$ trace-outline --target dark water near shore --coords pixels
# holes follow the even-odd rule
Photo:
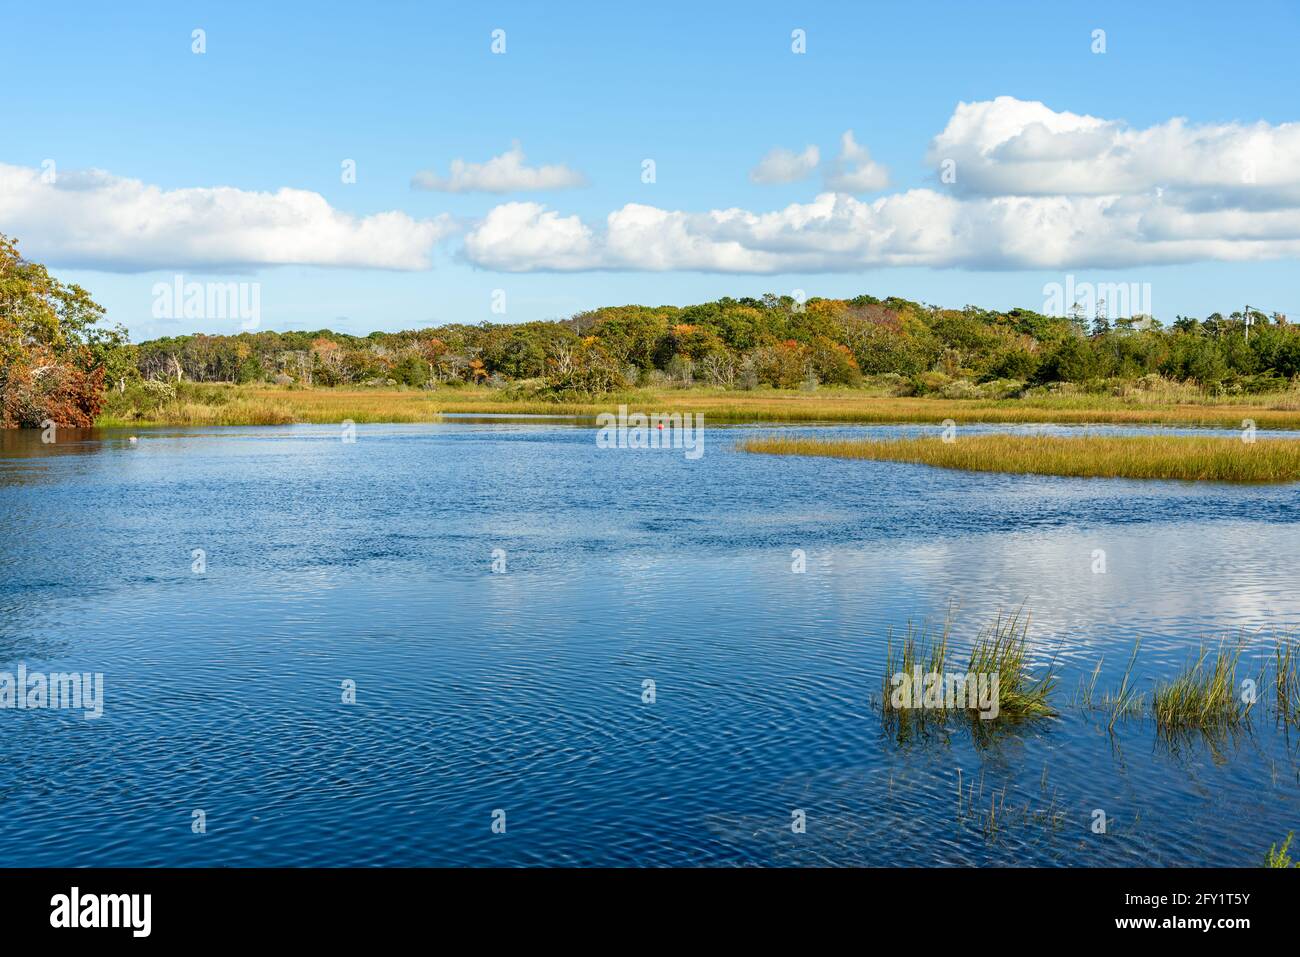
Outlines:
[[[44,446],[37,433],[0,436],[0,670],[103,672],[104,716],[89,721],[73,710],[0,710],[0,865],[763,865],[1251,865],[1300,821],[1297,747],[1263,713],[1236,739],[1162,742],[1148,719],[1128,720],[1108,735],[1105,720],[1070,705],[1080,679],[1103,659],[1102,685],[1115,684],[1139,636],[1139,687],[1175,673],[1204,641],[1242,634],[1256,643],[1242,661],[1256,671],[1273,635],[1300,622],[1294,563],[1300,541],[1300,486],[1252,487],[968,474],[903,464],[743,455],[732,444],[751,428],[709,428],[699,461],[677,451],[598,450],[594,430],[554,422],[460,422],[415,426],[360,426],[352,444],[333,426],[169,430],[67,434]],[[876,708],[888,629],[943,615],[953,603],[958,657],[993,614],[1026,605],[1037,662],[1057,659],[1061,717],[1016,728],[979,747],[958,727],[948,739],[901,746],[884,732]],[[912,428],[801,428],[836,435],[910,433]],[[981,818],[994,800],[1004,809],[997,833],[987,834]],[[958,770],[977,807],[958,811]],[[1091,832],[1094,809],[1106,811],[1108,833]],[[791,833],[793,810],[806,812],[807,833]],[[806,573],[791,573],[793,549],[806,553]],[[356,704],[341,703],[343,681],[356,682]],[[206,834],[191,831],[194,810],[206,813]],[[206,572],[192,572],[193,549],[205,552]],[[505,811],[506,833],[491,832],[495,810]],[[504,550],[506,573],[493,573],[493,550]],[[644,680],[655,681],[656,701],[642,703]],[[1093,574],[1096,549],[1105,550],[1106,573]]]

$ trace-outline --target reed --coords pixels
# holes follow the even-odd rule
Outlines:
[[[1284,724],[1300,723],[1300,665],[1294,651],[1294,640],[1278,638],[1275,647],[1275,705],[1278,718]]]
[[[1057,793],[1053,791],[1046,807],[1035,808],[1027,800],[1022,804],[1007,804],[1007,787],[990,791],[988,811],[982,810],[985,794],[983,773],[970,783],[969,790],[963,787],[962,770],[957,768],[957,800],[956,823],[963,827],[973,821],[986,841],[996,844],[1002,831],[1014,827],[1024,828],[1032,826],[1041,828],[1049,835],[1059,832],[1067,825],[1069,816],[1068,811],[1060,806]]]
[[[1074,699],[1075,704],[1085,710],[1093,710],[1095,706],[1095,690],[1104,662],[1104,654],[1098,661],[1089,679],[1081,679],[1080,684]]]
[[[912,675],[918,666],[926,674],[944,674],[946,670],[948,643],[951,625],[951,616],[938,636],[932,636],[926,628],[918,630],[909,622],[906,633],[896,647],[891,632],[887,640],[885,672],[882,683],[882,714],[887,724],[891,725],[901,738],[908,737],[914,730],[924,730],[928,722],[946,720],[946,711],[922,708],[900,707],[894,703],[893,680],[897,674]]]
[[[997,688],[996,711],[974,708],[967,693],[956,693],[951,700],[940,692],[921,705],[921,690],[915,687],[913,677],[916,673],[948,680],[949,649],[952,620],[951,615],[938,635],[909,625],[907,632],[897,644],[891,634],[887,643],[885,672],[882,684],[882,716],[887,726],[902,739],[945,726],[949,718],[960,715],[966,717],[977,731],[984,731],[1003,721],[1056,715],[1049,699],[1058,679],[1050,666],[1039,677],[1032,676],[1028,661],[1028,616],[1020,612],[999,617],[976,636],[963,678],[966,687],[983,679],[988,689]],[[905,704],[895,700],[899,679],[912,683],[912,693]]]
[[[1069,437],[987,434],[960,437],[950,443],[936,437],[895,440],[854,439],[838,440],[769,436],[742,440],[737,447],[748,452],[784,455],[815,456],[922,464],[958,470],[1081,477],[1267,483],[1300,481],[1300,441],[1274,439],[1247,443],[1238,438],[1189,436],[1105,436]]]
[[[1089,679],[1080,682],[1080,687],[1075,697],[1075,703],[1085,711],[1101,711],[1110,715],[1108,730],[1112,730],[1120,718],[1140,716],[1144,711],[1145,696],[1134,689],[1132,676],[1141,644],[1140,638],[1135,643],[1118,690],[1105,692],[1099,698],[1096,693],[1096,687],[1104,662],[1104,656],[1099,659]]]
[[[972,675],[996,675],[998,679],[999,713],[1015,718],[1055,715],[1048,699],[1058,680],[1049,666],[1039,678],[1032,677],[1028,665],[1028,640],[1029,617],[1018,611],[1005,619],[1001,616],[977,637],[969,659],[968,673]]]
[[[1238,697],[1236,673],[1243,646],[1239,644],[1231,648],[1221,645],[1213,655],[1203,647],[1196,661],[1172,680],[1158,685],[1153,693],[1153,712],[1158,730],[1166,734],[1189,730],[1212,732],[1232,730],[1242,725],[1248,720],[1252,705]]]

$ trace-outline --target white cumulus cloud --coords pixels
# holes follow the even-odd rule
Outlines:
[[[956,161],[956,191],[984,195],[1125,194],[1156,190],[1211,192],[1237,200],[1251,197],[1300,202],[1300,123],[1236,123],[1193,125],[1178,117],[1141,130],[1119,121],[1053,110],[1044,104],[1003,96],[991,101],[959,104],[942,132],[931,142],[927,159],[934,167],[946,160]]]
[[[1003,98],[958,105],[925,156],[937,171],[951,163],[956,179],[931,188],[886,192],[888,173],[848,131],[827,173],[824,193],[768,212],[729,207],[686,211],[630,202],[592,221],[538,202],[504,202],[491,209],[465,233],[461,256],[474,265],[507,272],[604,270],[693,271],[748,273],[859,271],[888,265],[988,269],[1112,268],[1207,261],[1241,261],[1300,258],[1300,123],[1193,123],[1177,118],[1140,129],[1118,120],[1054,110],[1042,103]],[[335,209],[318,193],[293,189],[259,193],[230,187],[167,189],[93,170],[61,175],[48,183],[37,169],[0,164],[0,230],[21,240],[24,253],[54,266],[128,270],[296,264],[404,269],[428,269],[435,245],[458,230],[450,216],[419,220],[397,210],[360,216]],[[547,189],[579,184],[581,176],[564,167],[528,168],[518,147],[483,164],[454,163],[448,177],[424,184],[449,191]],[[755,182],[788,182],[818,166],[816,146],[800,154],[774,150],[750,173]]]
[[[455,193],[485,192],[499,193],[565,189],[585,186],[588,182],[583,174],[561,164],[529,168],[520,145],[517,141],[507,152],[481,163],[473,163],[458,159],[452,160],[448,177],[444,177],[433,170],[424,170],[416,173],[410,185],[418,189]]]
[[[97,170],[60,173],[48,183],[39,169],[0,164],[0,229],[19,239],[25,255],[54,265],[120,271],[179,268],[305,265],[413,270],[429,268],[433,247],[457,229],[449,215],[421,221],[395,210],[359,217],[333,208],[319,193],[286,187],[270,193],[228,187],[167,189]]]
[[[833,190],[850,193],[863,193],[881,191],[889,185],[888,169],[871,159],[869,150],[856,142],[853,131],[845,131],[841,138],[841,153],[826,176],[826,186]]]
[[[732,209],[696,213],[629,204],[609,214],[601,229],[533,203],[496,208],[466,236],[465,256],[477,265],[505,271],[674,270],[750,273],[852,271],[889,266],[960,267],[986,269],[1038,269],[1089,266],[1101,268],[1213,260],[1230,261],[1300,257],[1300,211],[1193,210],[1144,197],[1084,196],[1009,196],[962,198],[929,189],[916,189],[867,201],[842,193],[822,193],[811,202],[764,213]]]
[[[803,152],[797,154],[790,150],[782,148],[775,148],[765,155],[749,174],[750,180],[757,184],[766,185],[790,183],[805,179],[812,174],[820,160],[820,151],[816,145],[808,145]]]
[[[550,270],[574,270],[596,268],[593,231],[576,216],[563,217],[540,204],[531,202],[512,202],[497,206],[466,236],[464,251],[469,260],[479,265],[505,271]]]
[[[956,180],[937,189],[914,189],[865,200],[855,195],[884,189],[889,175],[847,131],[826,182],[829,190],[806,202],[763,213],[734,208],[691,212],[629,203],[593,225],[536,203],[494,209],[467,237],[464,254],[473,263],[500,270],[688,270],[747,273],[857,271],[890,265],[986,269],[1111,268],[1207,261],[1238,261],[1300,258],[1300,123],[1192,125],[1178,118],[1141,130],[1121,122],[1054,110],[1043,104],[1001,97],[991,101],[960,104],[930,147],[929,162],[955,161]]]

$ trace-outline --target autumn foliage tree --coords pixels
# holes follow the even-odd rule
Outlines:
[[[54,280],[41,265],[23,259],[14,242],[0,235],[0,424],[5,426],[90,425],[109,386],[108,412],[116,417],[140,416],[143,405],[195,383],[276,384],[300,387],[500,388],[548,399],[592,397],[638,388],[807,389],[868,387],[893,394],[1004,397],[1039,388],[1111,392],[1142,380],[1172,379],[1196,384],[1215,393],[1254,394],[1300,386],[1300,326],[1275,313],[1213,313],[1203,320],[1180,316],[1168,330],[1149,316],[1115,315],[1096,329],[1076,317],[1024,309],[947,308],[898,298],[866,295],[843,299],[768,294],[681,306],[607,305],[560,318],[513,324],[459,323],[361,336],[323,328],[226,334],[197,331],[130,345],[123,330],[99,326],[103,311],[83,289]]]
[[[22,258],[15,241],[0,233],[0,427],[39,427],[47,421],[69,427],[90,427],[103,404],[106,357],[125,342],[124,331],[95,329],[104,311],[83,288],[54,279],[43,265]]]

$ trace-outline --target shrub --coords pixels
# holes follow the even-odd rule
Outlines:
[[[896,397],[909,396],[916,394],[916,386],[911,378],[894,372],[876,374],[868,377],[864,381],[864,385],[869,389],[874,391],[883,392]]]
[[[1023,393],[1025,386],[1024,382],[1012,379],[997,379],[980,384],[979,389],[983,398],[1002,399],[1017,397]]]
[[[916,395],[927,395],[941,392],[952,380],[946,373],[934,371],[919,374],[912,379]]]
[[[939,390],[941,397],[948,399],[974,399],[983,397],[982,390],[969,380],[959,380],[947,384]]]
[[[1289,832],[1280,848],[1275,844],[1271,846],[1265,860],[1265,868],[1295,868],[1300,867],[1300,863],[1294,863],[1289,856],[1289,848],[1294,837],[1294,832]]]
[[[104,398],[103,367],[87,371],[53,355],[49,350],[36,349],[29,355],[18,358],[0,372],[0,427],[39,428],[48,420],[65,427],[90,428],[103,406]]]

